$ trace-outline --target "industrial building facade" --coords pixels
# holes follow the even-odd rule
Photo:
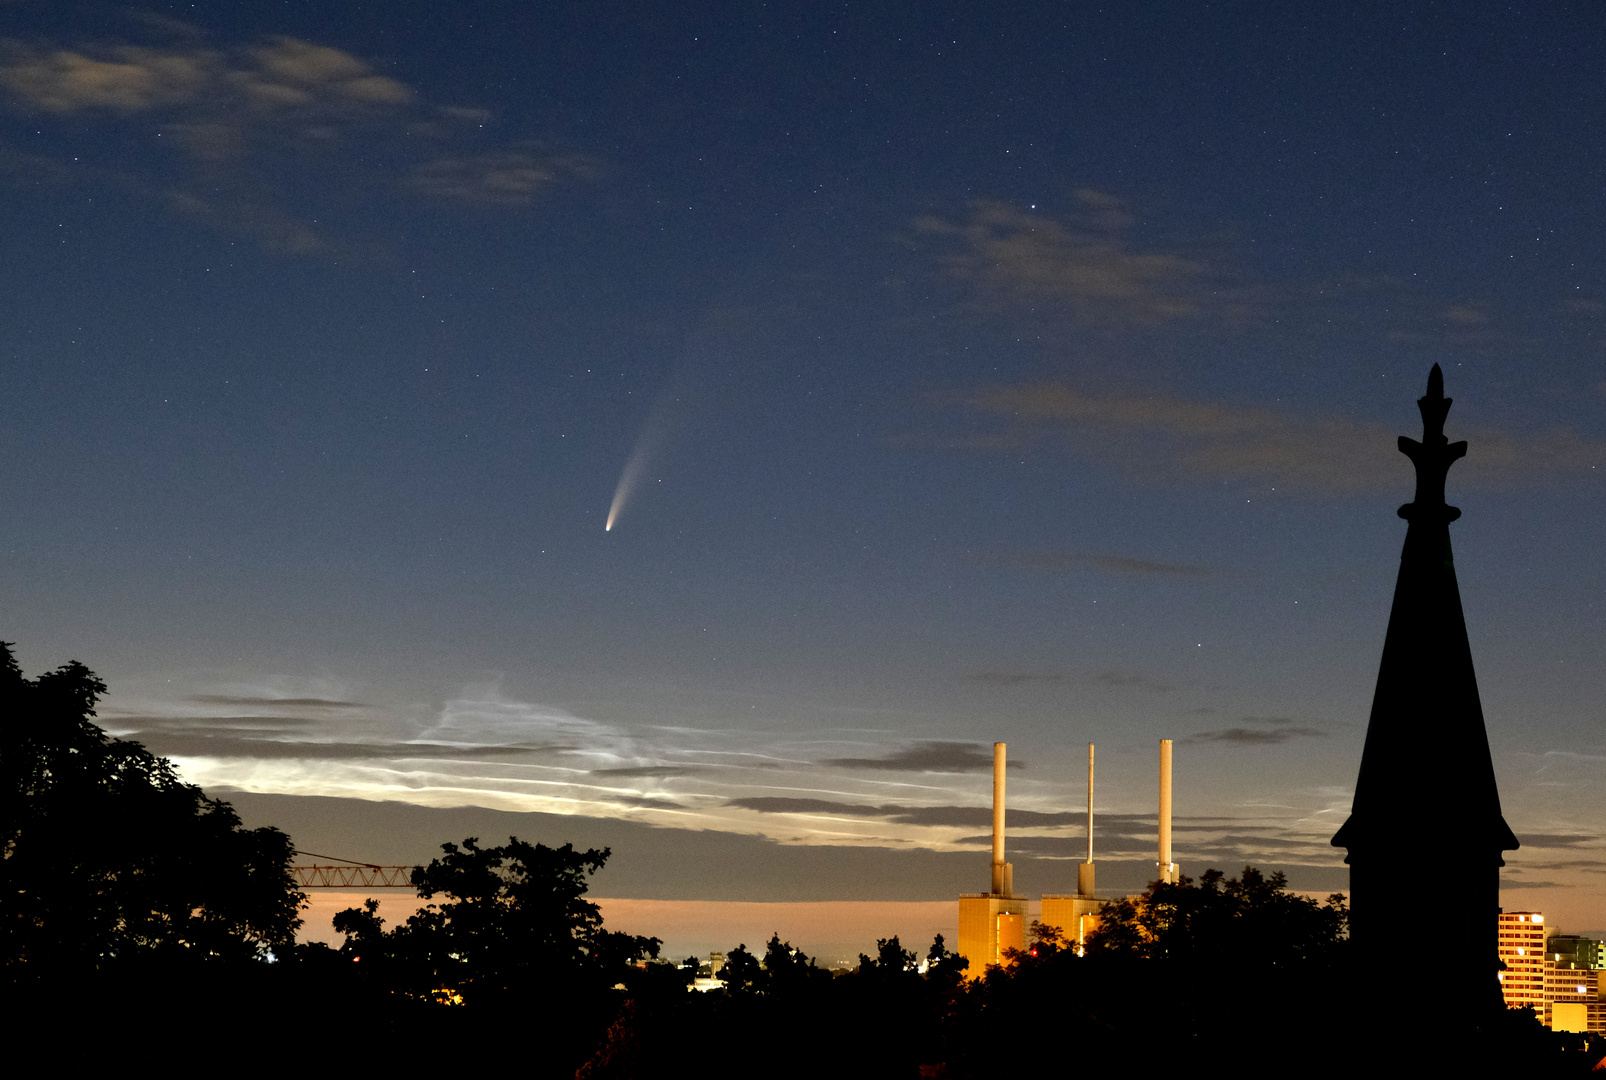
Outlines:
[[[1007,949],[1024,950],[1028,921],[1027,898],[982,893],[961,895],[959,902],[958,953],[970,961],[966,974],[970,978],[980,977],[988,966],[1007,963]]]
[[[1043,925],[1056,928],[1060,933],[1066,945],[1076,949],[1079,954],[1084,951],[1087,940],[1097,927],[1099,919],[1099,911],[1106,901],[1094,897],[1077,894],[1046,894],[1042,896],[1040,921]]]

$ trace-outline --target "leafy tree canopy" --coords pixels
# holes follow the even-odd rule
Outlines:
[[[859,954],[859,965],[857,974],[864,978],[886,982],[907,978],[917,978],[918,963],[916,953],[902,948],[898,936],[877,940],[877,956],[873,959],[865,954]]]
[[[581,991],[608,989],[625,981],[639,960],[658,956],[659,939],[606,931],[598,905],[585,900],[589,876],[603,868],[609,849],[577,851],[568,843],[557,849],[513,839],[504,846],[481,848],[476,838],[442,845],[443,856],[414,871],[411,882],[422,900],[436,900],[387,933],[374,901],[336,915],[333,927],[347,936],[341,950],[380,972],[398,987],[418,996],[459,997],[468,1002],[524,997],[555,985]]]
[[[818,967],[816,961],[799,949],[794,949],[789,942],[783,942],[775,932],[768,943],[762,964],[768,977],[769,991],[776,994],[788,994],[802,991],[805,987],[823,980],[828,981],[831,977],[829,972]]]
[[[957,985],[970,965],[968,958],[950,950],[946,946],[943,935],[937,933],[927,953],[927,978],[951,988]]]
[[[1347,928],[1347,910],[1343,894],[1332,894],[1324,905],[1289,891],[1284,873],[1276,872],[1268,877],[1248,866],[1239,877],[1228,879],[1222,871],[1210,869],[1196,882],[1185,876],[1176,884],[1153,882],[1142,896],[1115,901],[1102,907],[1098,928],[1088,939],[1090,953],[1113,953],[1179,961],[1228,959],[1235,965],[1256,964],[1280,967],[1331,960],[1344,941]]]
[[[767,987],[768,975],[759,959],[752,954],[744,944],[739,944],[727,954],[723,964],[715,974],[724,984],[727,992],[739,995],[760,993]]]
[[[31,680],[24,678],[8,643],[0,643],[0,892],[3,896],[5,962],[12,980],[93,969],[128,960],[252,959],[292,943],[304,900],[289,872],[294,853],[290,838],[275,828],[244,829],[231,806],[182,781],[171,764],[134,742],[111,738],[92,720],[106,685],[77,661]]]

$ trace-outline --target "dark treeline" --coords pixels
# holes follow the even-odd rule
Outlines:
[[[1530,1014],[1499,1009],[1454,1030],[1422,1028],[1433,990],[1431,917],[1423,906],[1402,910],[1399,953],[1379,959],[1349,956],[1342,896],[1322,905],[1289,892],[1282,875],[1208,873],[1107,905],[1083,956],[1050,928],[1034,927],[1030,946],[1004,966],[973,974],[940,936],[920,953],[889,937],[848,972],[831,972],[775,935],[760,949],[732,948],[720,972],[724,990],[693,992],[699,960],[662,957],[659,940],[608,931],[586,891],[610,853],[526,843],[450,843],[412,878],[424,908],[388,927],[372,901],[336,916],[342,946],[295,944],[303,898],[289,872],[295,849],[278,829],[244,829],[230,806],[179,780],[171,765],[134,743],[109,738],[92,720],[104,685],[76,662],[30,681],[0,643],[0,765],[4,858],[0,873],[8,1028],[48,1046],[52,1062],[125,1065],[174,1053],[266,1068],[447,1070],[499,1068],[534,1077],[629,1078],[709,1074],[780,1077],[997,1077],[1088,1069],[1209,1076],[1270,1068],[1333,1077],[1372,1067],[1441,1071],[1477,1062],[1545,1076],[1584,1072],[1601,1054],[1583,1038],[1551,1035]]]

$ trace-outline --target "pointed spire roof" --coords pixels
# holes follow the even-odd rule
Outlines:
[[[1449,443],[1443,429],[1452,400],[1443,395],[1443,372],[1434,364],[1425,396],[1417,401],[1424,422],[1421,442],[1401,437],[1398,446],[1416,465],[1416,498],[1397,511],[1408,526],[1351,815],[1331,843],[1355,854],[1422,853],[1429,847],[1496,854],[1519,846],[1503,818],[1454,568],[1448,525],[1462,513],[1444,501],[1448,468],[1467,453],[1466,442]]]

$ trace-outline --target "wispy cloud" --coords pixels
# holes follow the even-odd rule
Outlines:
[[[1244,308],[1247,299],[1241,290],[1231,289],[1222,272],[1193,253],[1139,247],[1131,235],[1135,217],[1122,201],[1106,192],[1084,189],[1076,193],[1077,212],[1063,220],[993,200],[972,202],[969,217],[958,222],[930,216],[915,220],[915,233],[950,245],[942,263],[953,277],[975,287],[978,296],[995,302],[1056,303],[1064,305],[1079,318],[1092,323],[1164,323]]]
[[[1178,860],[1191,865],[1192,873],[1211,865],[1227,868],[1253,861],[1335,866],[1340,861],[1327,841],[1328,835],[1276,828],[1253,832],[1234,831],[1250,823],[1242,821],[1222,821],[1211,824],[1194,826],[1176,849]],[[1153,857],[1156,836],[1151,818],[1150,822],[1133,821],[1113,828],[1107,826],[1096,833],[1097,853],[1106,858]],[[1007,844],[1010,852],[1057,859],[1080,858],[1085,856],[1085,837],[1074,832],[1067,835],[1011,834]],[[954,842],[963,846],[986,847],[991,835],[981,834],[957,838]]]
[[[1300,723],[1288,718],[1267,718],[1245,717],[1244,721],[1252,726],[1238,726],[1197,733],[1181,740],[1186,743],[1222,743],[1252,746],[1281,744],[1295,738],[1326,737],[1326,733],[1314,727]]]
[[[671,800],[654,797],[628,796],[612,796],[604,798],[617,804],[634,808],[676,811],[685,810],[684,804]]]
[[[1095,673],[1089,677],[1089,681],[1110,688],[1128,688],[1167,692],[1177,689],[1174,685],[1151,676],[1139,673],[1111,669]]]
[[[1582,870],[1592,873],[1606,873],[1606,860],[1596,859],[1573,859],[1555,862],[1543,863],[1525,863],[1523,869],[1542,870],[1562,870],[1571,869]]]
[[[1490,322],[1490,314],[1484,306],[1469,302],[1450,305],[1442,311],[1442,317],[1446,322],[1465,327],[1480,326]]]
[[[849,757],[825,759],[822,764],[840,768],[911,772],[972,772],[992,769],[993,757],[991,747],[973,743],[945,741],[924,741],[911,744],[881,758]],[[1012,768],[1024,768],[1024,764],[1012,758],[1007,765]]]
[[[186,777],[210,789],[392,800],[439,808],[468,806],[634,820],[660,825],[769,837],[779,843],[969,850],[990,824],[990,744],[956,740],[910,741],[889,733],[879,740],[855,725],[781,733],[730,728],[615,724],[501,694],[494,685],[469,687],[440,704],[373,704],[385,696],[375,688],[277,676],[258,683],[195,687],[171,701],[108,702],[107,725],[174,759]],[[1080,793],[1030,771],[1017,781],[1009,813],[1012,850],[1051,859],[1076,858],[1085,847]],[[1324,846],[1331,830],[1312,838],[1297,828],[1276,829],[1258,813],[1251,817],[1183,817],[1173,824],[1183,850],[1259,859],[1258,850],[1321,866],[1342,857]],[[1153,851],[1154,814],[1099,811],[1098,851],[1142,860]],[[1290,843],[1250,844],[1255,835]]]
[[[175,188],[162,192],[159,200],[178,216],[198,221],[226,233],[244,236],[256,241],[268,250],[289,255],[315,255],[356,251],[352,245],[335,240],[315,220],[280,207],[264,191],[231,189],[233,183],[227,182],[204,196],[190,190]]]
[[[1188,564],[1169,563],[1116,554],[1054,550],[1039,550],[1002,554],[995,557],[997,563],[1021,569],[1054,572],[1091,569],[1124,575],[1199,578],[1215,576],[1215,572],[1205,567]]]
[[[1589,835],[1567,834],[1523,833],[1518,838],[1524,848],[1576,848],[1599,842],[1599,837]]]
[[[1518,342],[1495,305],[1483,298],[1439,295],[1415,279],[1376,274],[1328,273],[1302,280],[1256,278],[1251,261],[1237,258],[1228,235],[1179,232],[1173,223],[1158,227],[1116,194],[1083,187],[1068,210],[1051,213],[994,199],[972,200],[965,214],[927,215],[913,221],[914,237],[939,250],[934,258],[950,280],[959,283],[975,308],[1033,320],[1069,316],[1083,327],[1165,334],[1173,340],[1214,332],[1218,342],[1244,331],[1282,341],[1345,338],[1506,353]],[[1591,299],[1567,298],[1555,309],[1562,314],[1591,316],[1606,308]]]
[[[880,818],[890,816],[888,808],[877,806],[803,797],[754,796],[728,800],[725,805],[764,813],[807,814],[834,814],[847,816]]]
[[[365,707],[362,703],[311,697],[286,697],[207,695],[193,695],[188,700],[204,704],[243,707],[298,707],[316,709],[352,709]]]
[[[241,731],[237,729],[176,731],[155,729],[131,731],[127,736],[160,755],[187,758],[227,758],[239,760],[352,761],[404,761],[424,759],[470,760],[477,759],[515,759],[522,756],[570,753],[579,748],[569,744],[503,745],[471,745],[417,741],[407,742],[356,742],[335,740],[285,739],[266,732]]]
[[[1032,684],[1059,683],[1066,681],[1067,676],[1061,673],[1045,673],[994,671],[980,671],[967,676],[969,681],[995,686],[1016,686]]]
[[[693,765],[642,765],[595,769],[590,770],[590,775],[599,777],[622,778],[661,778],[683,776],[697,767]]]
[[[511,207],[528,205],[548,187],[568,177],[588,177],[596,172],[595,164],[587,158],[546,154],[532,149],[513,149],[504,151],[465,156],[444,156],[418,165],[407,175],[404,184],[408,189],[427,196],[473,206],[494,207]]]
[[[492,141],[484,129],[491,116],[487,110],[431,101],[404,80],[345,50],[282,35],[248,43],[223,43],[186,24],[138,18],[132,28],[148,42],[51,43],[0,38],[0,103],[44,123],[92,123],[128,134],[75,147],[71,177],[114,185],[162,204],[175,214],[249,237],[283,253],[375,256],[374,243],[332,239],[329,221],[351,222],[354,195],[366,201],[405,193],[437,202],[500,208],[525,207],[554,185],[596,174],[596,163],[580,155],[550,151],[530,141]],[[46,161],[35,163],[34,173],[51,172]]]
[[[988,826],[991,821],[991,808],[984,806],[942,806],[872,805],[814,798],[757,796],[730,799],[726,805],[768,814],[819,814],[877,818],[897,823],[927,826]],[[1015,829],[1075,824],[1084,820],[1084,816],[1076,812],[1053,813],[1012,808],[1008,818]]]
[[[997,426],[979,436],[973,431],[904,441],[932,448],[976,449],[1008,446],[1017,449],[1052,433],[1064,436],[1086,453],[1113,459],[1141,474],[1165,480],[1181,474],[1216,480],[1252,481],[1307,492],[1342,493],[1409,488],[1409,465],[1395,447],[1399,432],[1386,426],[1328,414],[1299,414],[1261,406],[1187,398],[1158,392],[1089,392],[1062,381],[985,387],[946,402],[960,417],[993,421]],[[1530,434],[1471,428],[1454,433],[1470,441],[1470,454],[1455,474],[1462,483],[1499,487],[1540,476],[1586,471],[1606,462],[1606,444],[1566,428]],[[1107,555],[1101,568],[1132,573],[1188,572],[1179,567]],[[1044,559],[1044,568],[1054,568],[1056,558]]]
[[[252,714],[217,716],[157,716],[121,714],[109,719],[121,731],[133,731],[150,730],[159,731],[208,729],[223,732],[261,731],[267,732],[316,726],[322,722],[319,718],[307,716]]]
[[[181,44],[156,47],[126,44],[56,48],[12,40],[3,42],[5,60],[0,63],[0,87],[7,89],[13,105],[58,114],[93,112],[131,114],[198,105],[243,107],[258,115],[317,114],[327,118],[360,109],[403,106],[416,98],[414,91],[398,80],[375,72],[367,63],[344,51],[288,37],[277,37],[255,47],[227,49],[204,46],[188,35]]]
[[[1154,691],[1170,691],[1176,689],[1173,685],[1143,674],[1110,669],[1085,675],[1073,676],[1057,672],[1037,672],[986,670],[967,675],[967,681],[1000,687],[1066,683],[1091,684],[1113,689],[1138,689]]]

